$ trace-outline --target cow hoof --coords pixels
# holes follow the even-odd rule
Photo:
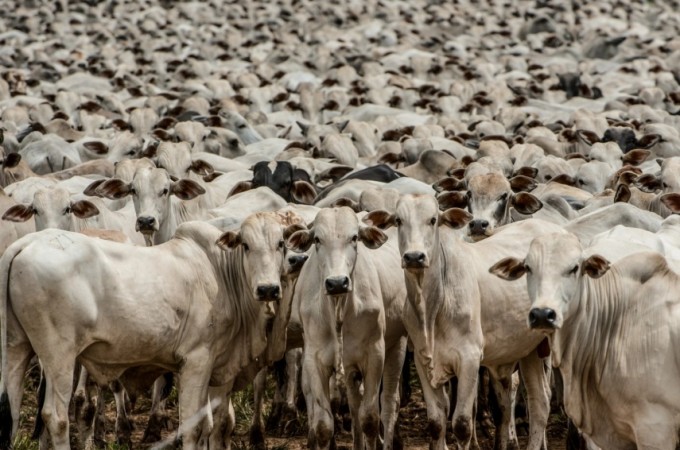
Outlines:
[[[162,437],[161,434],[162,430],[167,427],[168,418],[160,414],[153,414],[150,415],[148,424],[143,436],[142,441],[144,443],[152,443],[160,441]]]
[[[250,427],[249,438],[250,448],[257,450],[266,450],[265,440],[264,435],[263,428],[257,425]]]
[[[456,420],[453,426],[453,433],[457,440],[461,443],[467,444],[470,440],[472,435],[472,421],[469,417],[460,416]]]

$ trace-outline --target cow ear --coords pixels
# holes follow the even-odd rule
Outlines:
[[[350,121],[349,120],[345,120],[345,121],[335,123],[336,129],[337,127],[338,132],[342,133],[343,131],[348,125]]]
[[[460,191],[466,189],[466,185],[465,181],[458,178],[452,177],[447,177],[442,179],[441,179],[433,184],[432,187],[435,191],[439,192],[448,191]]]
[[[404,155],[400,153],[388,152],[384,154],[378,159],[378,163],[385,164],[394,164],[405,161],[405,159]]]
[[[206,176],[212,174],[214,170],[213,166],[207,162],[201,159],[197,159],[192,161],[191,165],[188,169],[202,176]]]
[[[289,249],[299,253],[303,253],[307,251],[311,246],[314,236],[313,230],[298,230],[291,235],[287,240],[287,244],[286,244]]]
[[[349,166],[334,166],[320,173],[316,178],[316,182],[329,179],[335,181],[340,178],[341,178],[349,173],[355,169]]]
[[[84,143],[83,146],[87,149],[99,155],[104,155],[108,153],[109,149],[107,145],[100,141],[90,141]]]
[[[151,159],[155,157],[157,154],[157,150],[159,146],[159,142],[157,141],[153,141],[153,142],[146,146],[146,147],[140,155],[140,158],[147,158]]]
[[[522,214],[528,215],[533,214],[540,210],[543,206],[543,203],[535,196],[528,193],[522,192],[512,196],[512,205],[516,211]]]
[[[3,161],[3,168],[13,168],[17,166],[21,160],[22,158],[20,154],[16,153],[11,153],[7,155]]]
[[[454,229],[459,229],[463,227],[469,223],[473,218],[471,214],[464,210],[459,208],[451,208],[439,214],[439,226],[445,225]]]
[[[570,186],[575,186],[576,184],[576,180],[571,176],[567,174],[560,174],[552,179],[550,181]]]
[[[203,181],[207,183],[214,181],[214,180],[224,174],[220,172],[213,172],[203,177]]]
[[[635,181],[639,176],[639,174],[629,170],[627,170],[619,175],[618,180],[618,182],[622,184],[629,185]]]
[[[333,202],[330,206],[333,207],[341,207],[345,206],[350,208],[355,212],[359,212],[361,211],[360,204],[357,202],[349,198],[345,197],[341,197]]]
[[[226,250],[233,249],[242,243],[241,237],[239,232],[231,231],[227,231],[220,236],[215,243],[222,249],[226,251]]]
[[[526,272],[525,262],[516,258],[507,257],[493,265],[489,270],[489,272],[504,280],[511,281],[521,278]]]
[[[595,279],[599,278],[605,274],[610,268],[610,262],[603,257],[599,255],[593,255],[588,258],[582,262],[581,267],[581,273],[586,274],[590,277]]]
[[[183,179],[172,183],[171,188],[171,193],[175,195],[182,200],[189,200],[193,199],[199,195],[205,194],[206,190],[193,180]]]
[[[130,185],[119,179],[109,179],[101,184],[96,190],[97,193],[106,198],[113,200],[120,199],[125,197],[130,194],[131,190]]]
[[[105,179],[100,179],[102,180],[97,180],[87,186],[83,192],[84,195],[91,196],[101,197],[101,195],[97,190],[100,185],[106,181]]]
[[[649,149],[661,141],[661,136],[658,134],[648,134],[650,135],[645,135],[637,141],[637,147],[644,149]]]
[[[367,248],[371,249],[376,249],[380,247],[387,242],[388,238],[386,234],[382,231],[376,227],[370,226],[366,227],[361,227],[359,231],[359,238]]]
[[[651,150],[641,149],[637,149],[629,152],[622,156],[622,160],[624,164],[630,164],[636,166],[644,162],[651,153]]]
[[[466,192],[445,192],[437,196],[437,201],[439,205],[440,210],[445,210],[451,208],[458,208],[465,209],[468,205],[469,197]]]
[[[296,121],[296,123],[300,129],[304,137],[305,136],[306,137],[309,131],[310,127],[310,125],[302,123],[303,122]]]
[[[86,200],[81,200],[71,204],[71,211],[79,218],[84,219],[92,217],[98,215],[100,212],[98,208],[91,202]]]
[[[284,240],[288,240],[290,236],[296,232],[302,230],[307,230],[307,227],[303,224],[299,223],[295,223],[288,226],[286,228],[283,232],[283,236]]]
[[[538,184],[535,179],[523,175],[519,175],[514,177],[509,180],[511,188],[514,192],[528,192],[534,190]]]
[[[363,217],[362,221],[367,224],[378,228],[384,230],[396,225],[396,217],[388,212],[383,210],[376,210],[371,212],[370,212]]]
[[[620,202],[629,203],[631,196],[631,191],[628,185],[624,184],[619,184],[615,193],[614,198],[615,203]]]
[[[460,168],[456,169],[447,171],[447,175],[460,179],[464,179],[466,168]]]
[[[313,185],[306,181],[302,180],[298,180],[293,183],[292,188],[292,196],[295,201],[301,204],[309,205],[313,204],[316,197],[316,191]]]
[[[237,194],[250,190],[254,187],[253,186],[251,181],[241,181],[235,185],[229,193],[227,197],[230,197]]]
[[[599,138],[594,132],[586,130],[577,130],[576,134],[579,139],[584,143],[589,146],[591,146],[595,143],[600,142]]]
[[[574,152],[576,153],[571,153],[566,155],[564,160],[578,159],[582,159],[586,161],[589,161],[589,158],[581,153],[579,152]]]
[[[670,194],[665,194],[660,197],[660,201],[672,212],[676,214],[680,213],[680,194],[676,193],[668,193]]]
[[[652,193],[662,188],[662,183],[660,178],[652,174],[644,174],[637,178],[634,185],[644,192]]]
[[[7,210],[1,219],[14,222],[26,222],[33,216],[34,212],[33,207],[21,204],[13,206]]]
[[[533,167],[523,166],[515,172],[515,176],[525,176],[531,178],[536,178],[536,177],[538,173],[538,169]]]

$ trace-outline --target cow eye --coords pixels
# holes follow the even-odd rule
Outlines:
[[[319,238],[317,237],[314,238],[314,242],[316,245],[320,245],[320,243],[321,243]]]
[[[133,149],[129,150],[126,154],[126,156],[134,156],[138,151],[138,149]]]
[[[137,195],[137,193],[135,189],[133,188],[130,189],[130,194],[133,195]]]
[[[242,243],[242,246],[245,252],[248,252],[249,251],[249,247],[248,244],[244,243]]]
[[[576,265],[569,271],[569,275],[573,275],[577,273],[579,267],[580,266]]]
[[[502,195],[498,197],[498,201],[505,201],[507,198],[508,194],[506,193],[502,194]]]
[[[351,239],[352,242],[355,243],[358,241],[358,235],[353,235]]]
[[[39,216],[39,213],[37,209],[36,208],[32,208],[33,214],[37,216],[38,214]]]
[[[430,225],[435,225],[437,221],[437,217],[432,217],[430,220]]]
[[[395,218],[395,223],[397,226],[401,226],[402,224],[402,222],[400,218]]]
[[[164,188],[162,192],[161,191],[161,196],[164,196],[168,194],[169,193],[169,189],[168,188]]]
[[[237,128],[242,129],[247,127],[247,124],[243,123],[242,123],[237,126],[239,127]]]
[[[527,274],[531,274],[532,272],[531,268],[529,266],[525,265],[525,270]]]
[[[71,213],[71,208],[72,207],[68,206],[63,210],[63,214],[66,215],[70,213]]]
[[[278,243],[278,247],[279,249],[283,249],[284,247],[284,240],[280,240]]]
[[[583,179],[579,179],[577,180],[579,185],[583,185],[585,184]]]

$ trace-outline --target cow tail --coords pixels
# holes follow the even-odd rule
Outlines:
[[[0,259],[0,353],[1,351],[0,363],[0,449],[9,449],[11,446],[12,436],[13,420],[9,398],[7,390],[7,384],[6,376],[9,372],[7,356],[7,351],[8,345],[7,334],[9,299],[9,282],[11,266],[14,259],[21,251],[21,246],[13,245],[5,251],[2,259]]]
[[[42,412],[45,400],[46,390],[46,381],[44,371],[41,367],[40,382],[38,392],[38,397],[36,417],[35,424],[32,437],[33,440],[38,440],[43,432],[45,425],[42,415]]]

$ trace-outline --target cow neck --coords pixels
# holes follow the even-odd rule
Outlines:
[[[162,220],[158,230],[154,235],[154,245],[158,245],[170,240],[175,233],[179,224],[191,220],[191,215],[183,201],[172,196],[170,199],[170,206],[168,209],[168,214],[166,218]]]
[[[609,361],[619,359],[609,344],[618,342],[621,337],[621,318],[625,313],[625,301],[619,275],[615,267],[601,278],[596,280],[582,274],[574,295],[569,301],[562,327],[551,336],[552,366],[559,368],[564,381],[565,399],[565,406],[575,425],[587,433],[592,433],[592,425],[597,419],[597,412],[591,410],[591,405],[598,403],[599,389],[603,373]]]
[[[336,381],[338,388],[342,392],[344,392],[345,386],[345,377],[343,361],[343,354],[344,350],[343,343],[343,327],[348,298],[350,294],[343,294],[345,295],[333,296],[329,299],[333,308],[334,320],[334,333],[338,351],[334,354],[334,365]]]
[[[468,328],[478,326],[479,320],[475,320],[479,313],[474,310],[479,307],[478,282],[474,272],[474,244],[465,243],[453,230],[438,229],[435,236],[435,249],[430,268],[426,269],[423,284],[423,295],[426,312],[426,325],[430,342],[428,349],[433,356],[431,378],[434,386],[456,374],[453,371],[454,361],[448,359],[444,360],[435,350],[434,344],[435,330],[441,333],[454,333],[458,327]]]
[[[243,250],[241,246],[229,251],[220,250],[213,245],[219,234],[216,234],[210,243],[215,247],[210,253],[214,264],[218,281],[218,304],[222,311],[222,315],[225,319],[226,330],[220,330],[225,333],[224,340],[220,339],[224,344],[221,348],[222,353],[218,358],[222,367],[218,370],[222,377],[221,383],[229,382],[235,379],[242,370],[255,362],[259,364],[259,360],[266,351],[267,341],[267,318],[265,312],[266,306],[262,303],[255,300],[249,286],[247,286],[245,268],[243,262]]]

